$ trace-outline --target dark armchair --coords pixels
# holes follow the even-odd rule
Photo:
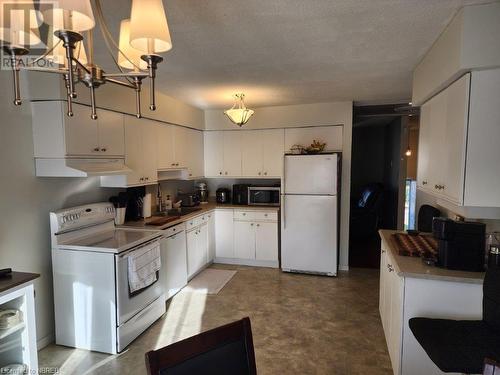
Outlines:
[[[352,238],[367,237],[376,234],[378,229],[380,217],[380,212],[383,196],[383,185],[379,183],[373,183],[363,187],[359,195],[354,197],[351,201],[350,228],[350,234]]]

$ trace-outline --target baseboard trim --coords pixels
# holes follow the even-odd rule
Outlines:
[[[339,270],[344,271],[349,271],[349,266],[347,265],[339,265]]]
[[[279,266],[279,262],[277,261],[267,261],[259,260],[245,259],[223,258],[215,258],[214,263],[229,264],[234,265],[238,265],[255,266],[259,267],[278,268]]]
[[[38,340],[37,341],[37,350],[40,350],[44,348],[55,341],[55,335],[52,333]]]

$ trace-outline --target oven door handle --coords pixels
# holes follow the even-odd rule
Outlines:
[[[124,258],[129,256],[131,252],[145,247],[156,242],[158,242],[158,245],[160,245],[159,242],[162,238],[164,236],[159,236],[161,237],[156,237],[146,242],[131,248],[122,253],[118,254],[119,259],[120,258]]]

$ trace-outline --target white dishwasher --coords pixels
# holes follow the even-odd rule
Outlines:
[[[187,283],[188,274],[187,273],[187,260],[186,237],[185,224],[184,223],[168,228],[162,231],[163,237],[161,244],[161,252],[162,266],[161,274],[165,276],[159,280],[163,283],[164,292],[167,300],[169,299],[182,289]]]

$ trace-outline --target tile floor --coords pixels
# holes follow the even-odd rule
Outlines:
[[[179,293],[167,304],[167,313],[135,341],[122,353],[115,356],[51,345],[39,352],[39,364],[43,367],[58,367],[61,374],[145,374],[144,353],[200,332],[247,316],[251,319],[258,373],[262,375],[273,374],[361,374],[365,375],[392,374],[391,367],[378,310],[378,270],[353,269],[349,272],[343,272],[336,278],[282,273],[275,269],[214,265],[215,268],[238,269],[237,273],[218,295],[205,295],[197,293]]]

